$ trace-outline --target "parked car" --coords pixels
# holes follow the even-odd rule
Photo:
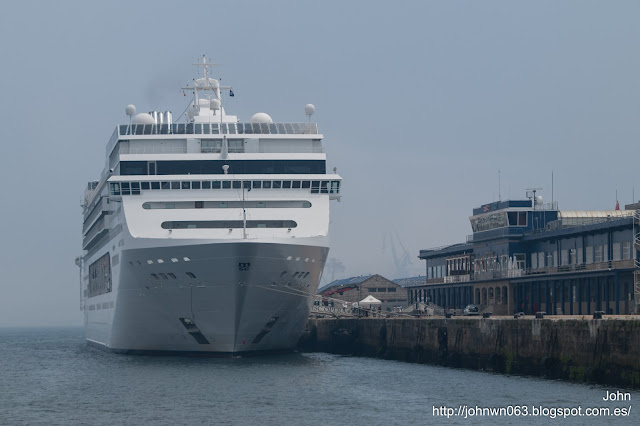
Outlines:
[[[469,304],[471,305],[468,305],[464,308],[463,315],[467,316],[476,315],[480,315],[479,308],[477,305]]]

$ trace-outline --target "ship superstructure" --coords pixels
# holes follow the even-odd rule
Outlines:
[[[114,351],[177,351],[235,353],[291,349],[296,344],[309,313],[311,297],[316,291],[328,253],[329,202],[339,197],[341,176],[326,173],[326,157],[316,123],[274,123],[266,113],[255,114],[248,123],[224,112],[221,93],[232,88],[221,86],[219,81],[209,76],[209,61],[202,59],[202,76],[182,90],[194,94],[184,123],[174,123],[171,112],[136,113],[134,106],[128,105],[129,124],[117,126],[107,146],[105,169],[100,180],[89,182],[84,196],[83,255],[78,263],[81,268],[81,302],[88,341]],[[307,104],[306,113],[310,116],[315,108]]]

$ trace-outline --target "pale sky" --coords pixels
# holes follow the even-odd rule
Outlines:
[[[153,1],[5,1],[0,16],[0,74],[3,159],[0,176],[4,186],[0,214],[4,226],[0,255],[0,325],[80,324],[78,271],[73,259],[81,253],[81,196],[87,181],[98,178],[104,164],[105,146],[116,124],[128,121],[123,110],[131,102],[141,111],[171,110],[177,118],[187,104],[179,88],[194,77],[193,61],[204,53],[220,64],[215,74],[234,87],[235,97],[226,108],[245,122],[254,112],[268,112],[276,122],[305,121],[304,104],[316,104],[316,119],[325,139],[329,170],[335,166],[344,179],[342,203],[332,203],[331,258],[340,259],[346,270],[335,278],[372,273],[398,278],[388,238],[397,235],[414,263],[403,273],[424,274],[424,264],[417,259],[418,250],[462,241],[471,231],[468,219],[473,208],[498,198],[498,169],[501,173],[501,198],[524,198],[525,187],[543,187],[544,201],[551,201],[551,175],[554,171],[554,197],[562,209],[614,209],[617,189],[621,206],[640,197],[640,185],[636,173],[640,118],[640,4],[636,1],[413,1],[336,1],[173,2]],[[401,257],[404,250],[396,243],[396,256]]]

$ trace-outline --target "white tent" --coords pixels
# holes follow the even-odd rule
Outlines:
[[[374,297],[370,295],[364,299],[359,302],[359,305],[365,308],[375,308],[380,307],[382,302]]]

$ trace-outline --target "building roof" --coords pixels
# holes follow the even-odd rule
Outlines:
[[[330,288],[345,285],[353,285],[358,284],[374,276],[375,275],[368,275],[364,276],[359,276],[338,280],[333,281],[317,289],[317,293],[321,293]]]
[[[426,285],[426,276],[419,276],[415,277],[411,277],[395,279],[392,281],[403,288],[410,287],[422,286]]]

